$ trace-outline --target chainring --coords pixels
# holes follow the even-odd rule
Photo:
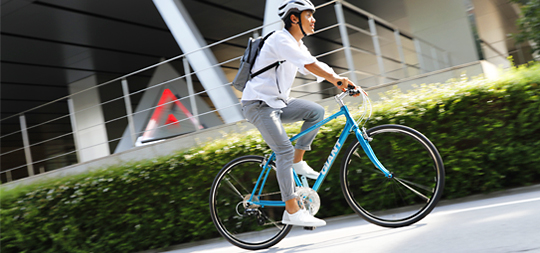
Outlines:
[[[316,191],[308,187],[296,187],[297,200],[300,207],[301,208],[307,210],[311,215],[315,215],[318,211],[320,207],[320,198]]]

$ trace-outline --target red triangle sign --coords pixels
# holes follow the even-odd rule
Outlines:
[[[157,106],[154,111],[149,121],[142,137],[142,143],[147,142],[164,139],[194,131],[198,129],[203,129],[196,118],[191,113],[169,89],[164,89]]]

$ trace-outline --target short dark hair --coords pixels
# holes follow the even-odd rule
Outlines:
[[[292,24],[291,18],[289,18],[293,15],[294,15],[298,18],[300,19],[301,13],[297,12],[291,12],[291,13],[287,15],[287,17],[282,21],[284,21],[284,25],[285,29],[289,30],[291,28]]]

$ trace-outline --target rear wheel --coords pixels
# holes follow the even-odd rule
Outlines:
[[[409,127],[398,125],[382,125],[366,130],[368,136],[374,139],[369,143],[374,153],[386,169],[393,173],[393,178],[388,178],[377,168],[373,164],[363,151],[357,139],[349,147],[344,156],[341,169],[341,180],[342,190],[348,203],[354,210],[358,214],[370,222],[385,227],[400,227],[412,224],[420,220],[430,213],[439,200],[443,192],[445,175],[443,162],[436,148],[424,135]]]
[[[255,250],[271,247],[283,239],[290,231],[293,226],[281,224],[284,207],[277,207],[250,205],[248,201],[262,171],[261,165],[263,162],[264,158],[260,156],[245,156],[233,160],[223,167],[216,177],[211,188],[210,197],[210,211],[211,217],[216,227],[220,234],[233,244],[244,249]],[[274,169],[268,168],[269,174],[265,183],[262,194],[254,196],[253,199],[264,200],[272,200],[281,201],[281,195]]]

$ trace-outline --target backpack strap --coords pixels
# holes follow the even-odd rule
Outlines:
[[[271,32],[265,36],[264,35],[263,41],[264,41],[274,33],[276,31],[273,31]]]
[[[250,78],[253,78],[273,68],[277,67],[282,64],[282,63],[286,61],[284,60],[280,61],[276,61],[276,62],[265,67],[254,73],[250,75]]]
[[[255,77],[273,68],[277,67],[286,61],[284,60],[280,61],[276,61],[276,62],[265,67],[250,75],[250,79]],[[262,47],[267,38],[271,36],[275,31],[272,31],[264,37],[262,43],[260,43],[259,48],[259,50],[263,48]]]

